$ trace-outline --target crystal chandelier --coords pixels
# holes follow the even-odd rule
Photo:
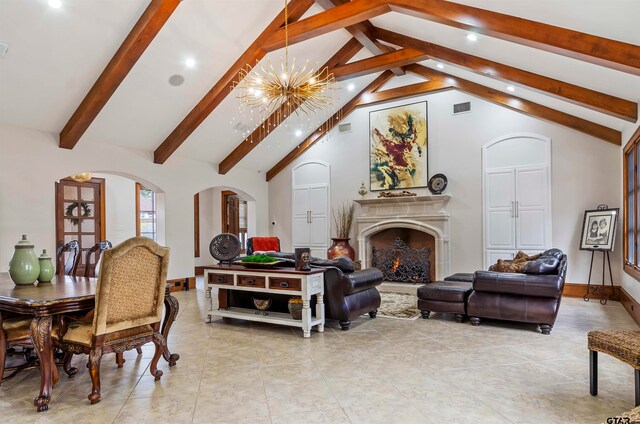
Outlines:
[[[238,72],[238,79],[233,85],[233,89],[239,90],[237,96],[241,104],[239,108],[253,123],[245,135],[249,134],[253,130],[260,128],[260,132],[269,133],[294,113],[309,126],[313,126],[311,116],[317,116],[324,113],[332,106],[335,87],[335,78],[326,66],[318,71],[308,66],[308,60],[303,67],[297,69],[294,57],[290,65],[288,53],[288,15],[287,0],[285,0],[284,10],[285,26],[285,58],[280,60],[280,69],[276,71],[269,58],[265,67],[256,63],[255,68],[247,64]],[[255,114],[260,121],[256,123]],[[267,123],[262,122],[269,118]],[[303,112],[305,117],[299,113]]]

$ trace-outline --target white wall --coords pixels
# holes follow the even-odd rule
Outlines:
[[[92,173],[93,177],[105,179],[105,189],[106,239],[113,243],[114,246],[122,242],[127,239],[136,235],[135,181],[121,176],[96,173]]]
[[[13,247],[22,234],[28,234],[38,249],[44,248],[55,251],[55,215],[54,182],[63,177],[88,170],[105,173],[114,173],[133,178],[160,189],[164,192],[165,208],[165,244],[171,248],[169,278],[182,278],[194,275],[193,238],[193,195],[211,186],[230,186],[237,187],[252,196],[260,207],[256,208],[256,232],[266,234],[268,230],[267,192],[263,174],[238,168],[223,176],[218,174],[213,164],[183,158],[177,153],[163,165],[154,164],[151,152],[137,150],[95,143],[89,140],[81,140],[73,150],[58,149],[58,137],[54,134],[12,126],[0,125],[0,270],[5,269],[13,253]]]
[[[456,91],[450,91],[356,110],[342,121],[352,123],[352,133],[336,134],[326,142],[320,142],[272,180],[269,184],[269,218],[279,221],[271,233],[281,238],[283,250],[290,250],[291,244],[291,170],[296,164],[315,158],[330,163],[332,176],[331,205],[338,205],[345,201],[359,198],[358,189],[362,181],[369,187],[368,113],[372,110],[424,100],[428,100],[429,174],[444,173],[448,178],[448,187],[445,193],[451,195],[451,272],[470,272],[482,268],[482,182],[481,149],[482,145],[500,136],[523,132],[540,134],[552,139],[552,185],[553,245],[565,251],[569,257],[568,282],[586,283],[589,269],[590,253],[578,249],[584,210],[594,208],[599,204],[605,203],[612,207],[621,207],[621,194],[620,147],[563,127],[541,121]],[[620,250],[621,244],[619,236],[612,260],[614,267],[614,282],[620,282]],[[471,101],[473,112],[452,116],[452,104]],[[410,190],[420,194],[429,194],[427,189]],[[367,193],[367,198],[376,197],[377,193]]]

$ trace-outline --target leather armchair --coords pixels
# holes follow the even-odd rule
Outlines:
[[[481,318],[486,318],[534,323],[539,324],[542,334],[549,334],[555,322],[559,308],[565,281],[567,265],[567,256],[557,249],[551,249],[543,253],[542,257],[529,263],[524,273],[501,273],[489,271],[475,271],[473,282],[473,290],[468,299],[467,310],[472,325],[476,326],[480,324]]]

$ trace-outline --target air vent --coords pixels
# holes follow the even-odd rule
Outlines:
[[[7,44],[1,43],[0,44],[0,59],[4,58],[7,55],[9,47]]]
[[[352,132],[351,125],[351,123],[347,123],[343,124],[339,124],[338,129],[339,133],[348,133]]]
[[[470,102],[466,102],[464,103],[454,104],[453,109],[453,115],[457,114],[469,112],[471,111],[471,104]]]

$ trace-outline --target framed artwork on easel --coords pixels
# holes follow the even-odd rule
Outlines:
[[[580,247],[581,250],[589,250],[612,251],[614,250],[615,237],[619,212],[618,208],[604,209],[589,210],[585,211],[582,229],[582,233]]]

